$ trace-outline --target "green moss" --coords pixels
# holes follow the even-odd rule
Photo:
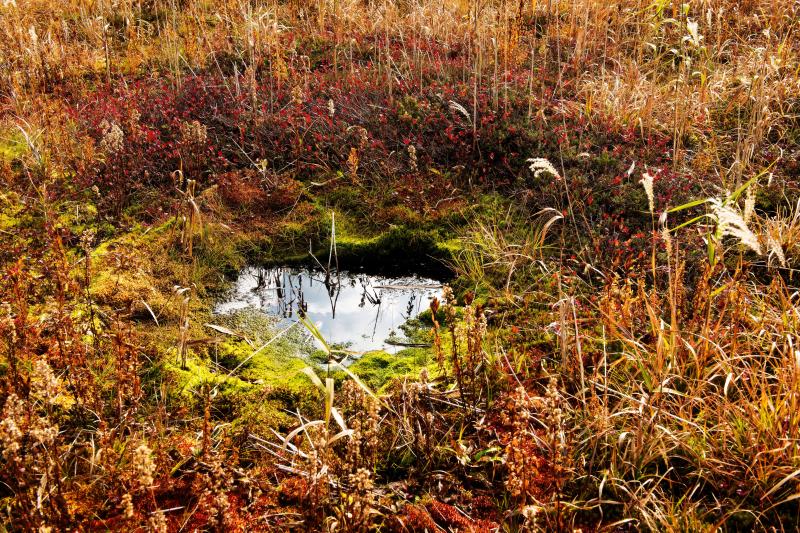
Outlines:
[[[135,303],[144,301],[154,310],[167,316],[171,315],[170,310],[176,311],[177,303],[171,306],[169,296],[156,288],[152,278],[148,273],[141,270],[133,270],[101,268],[96,270],[96,274],[92,278],[90,293],[96,302],[116,308],[126,308],[132,305],[136,308],[140,307]]]
[[[259,347],[250,345],[242,341],[227,341],[221,344],[218,349],[220,359],[228,361],[225,367],[230,367],[229,371],[236,369],[236,374],[243,380],[253,384],[270,386],[274,387],[281,386],[293,390],[297,390],[306,386],[308,382],[301,370],[309,365],[298,346],[290,338],[284,341],[279,340],[250,357]]]
[[[19,230],[34,228],[41,225],[42,221],[34,209],[30,209],[26,200],[19,194],[13,191],[2,191],[0,194],[0,230],[5,235],[15,235],[15,238],[25,238],[19,235]]]
[[[19,216],[21,209],[21,203],[18,195],[13,192],[4,192],[0,194],[0,229],[4,232],[9,232],[20,224]]]
[[[0,160],[11,162],[23,156],[29,148],[22,133],[15,129],[0,130]]]
[[[421,274],[430,274],[434,277],[449,277],[449,270],[445,265],[453,258],[453,252],[459,248],[455,236],[440,227],[420,228],[405,226],[393,226],[379,232],[371,231],[357,220],[336,211],[336,250],[340,268],[352,270],[357,268],[389,274],[393,271],[405,273],[411,271]],[[307,264],[314,261],[309,252],[309,242],[312,242],[313,254],[321,261],[327,261],[330,248],[330,212],[319,212],[317,218],[299,225],[295,223],[283,223],[280,231],[271,242],[263,242],[263,249],[251,249],[250,259],[266,266],[275,265]]]
[[[204,227],[202,235],[196,235],[192,258],[185,253],[178,241],[179,233],[173,218],[159,225],[150,227],[136,226],[127,233],[100,243],[92,253],[93,269],[91,293],[97,302],[115,308],[126,308],[131,305],[135,312],[143,316],[149,315],[143,301],[160,316],[166,319],[175,318],[180,308],[180,300],[175,297],[174,289],[176,285],[193,287],[193,297],[190,303],[192,315],[209,313],[210,303],[207,297],[225,287],[228,279],[246,264],[245,258],[239,247],[239,238],[219,224],[209,224]]]
[[[195,333],[195,338],[215,334],[218,341],[209,346],[205,358],[193,357],[194,366],[203,366],[203,371],[196,377],[181,375],[182,388],[190,388],[205,379],[213,378],[219,381],[230,381],[244,390],[261,387],[280,388],[297,392],[308,386],[308,380],[301,370],[310,365],[309,355],[314,349],[301,327],[297,326],[287,331],[278,330],[275,319],[258,310],[244,309],[228,315],[223,315],[206,318],[216,326],[221,326],[235,332],[241,336],[227,336],[207,327]]]
[[[440,246],[441,238],[438,231],[414,229],[403,226],[396,226],[376,236],[370,237],[363,237],[356,234],[337,234],[336,246],[338,254],[339,264],[347,268],[358,266],[371,270],[390,272],[394,270],[433,274],[437,277],[446,276],[448,271],[444,264],[451,258],[449,247]],[[326,254],[327,250],[321,249],[319,254]]]
[[[265,390],[262,386],[230,398],[235,416],[231,426],[232,431],[243,435],[255,434],[267,438],[271,438],[270,429],[276,429],[284,431],[298,420],[285,411],[292,406],[280,398],[265,397]]]
[[[83,197],[77,200],[60,202],[57,206],[57,224],[69,230],[71,234],[78,236],[88,230],[92,230],[101,237],[104,235],[110,235],[111,231],[110,225],[102,223],[97,218],[98,212],[96,207],[88,197]]]
[[[326,195],[325,200],[338,211],[342,212],[349,213],[355,216],[368,216],[368,205],[363,199],[364,191],[359,187],[343,185],[332,190]]]
[[[446,240],[440,241],[436,243],[437,248],[443,257],[451,258],[454,257],[463,250],[463,240],[460,238],[451,238]]]
[[[435,365],[434,358],[429,348],[408,348],[392,354],[382,351],[369,352],[353,363],[349,368],[353,372],[368,386],[373,390],[379,390],[394,378],[400,378],[404,377],[417,378],[424,367],[432,370]]]
[[[213,371],[206,361],[196,357],[187,358],[186,367],[182,368],[180,364],[175,361],[174,353],[172,359],[165,364],[165,370],[173,374],[177,385],[176,392],[180,395],[190,397],[206,383],[211,383],[222,388],[227,392],[231,390],[247,391],[252,385],[235,377],[226,377]]]
[[[167,363],[166,368],[176,376],[178,393],[190,395],[204,383],[213,383],[222,391],[229,393],[242,393],[265,387],[281,387],[289,390],[298,391],[308,386],[308,380],[301,371],[309,364],[298,356],[293,356],[287,348],[277,349],[267,348],[250,357],[256,349],[242,341],[227,341],[220,344],[218,353],[213,357],[205,358],[193,355],[187,359],[186,369],[182,368],[175,360],[174,352],[171,362]],[[220,361],[226,362],[225,366],[220,365]]]

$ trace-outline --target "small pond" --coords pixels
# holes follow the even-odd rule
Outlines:
[[[288,325],[297,320],[299,312],[315,324],[327,342],[357,352],[381,349],[393,353],[404,346],[403,334],[399,327],[409,319],[415,317],[428,308],[432,297],[441,297],[441,282],[417,275],[391,277],[346,271],[333,272],[327,285],[325,271],[308,268],[283,267],[271,268],[249,267],[240,272],[231,291],[215,307],[215,313],[226,313],[247,308],[257,308],[277,318],[280,324]]]

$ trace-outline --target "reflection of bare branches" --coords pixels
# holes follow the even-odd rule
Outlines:
[[[340,283],[330,283],[328,287],[328,291],[329,299],[331,304],[332,318],[336,319],[335,318],[336,314],[336,306],[340,292]],[[337,270],[337,277],[338,275],[338,268]]]
[[[308,308],[308,304],[305,298],[302,286],[302,276],[298,276],[298,286],[296,290],[293,287],[293,291],[295,295],[295,299],[297,303],[297,312],[299,317],[305,318]]]
[[[371,293],[367,290],[365,290],[365,296],[369,303],[373,305],[380,305],[381,301],[381,298],[375,293]]]
[[[414,304],[416,301],[416,294],[412,293],[409,298],[408,302],[406,306],[406,314],[402,316],[406,321],[414,316]]]
[[[370,338],[371,341],[374,341],[380,316],[381,310],[380,300],[378,300],[378,305],[377,307],[374,321],[373,326],[372,334]]]
[[[359,279],[363,291],[362,296],[362,307],[365,300],[369,302],[372,305],[380,305],[381,299],[377,292],[372,288],[370,283],[368,277],[362,275]]]
[[[283,300],[284,296],[282,280],[283,273],[283,269],[277,269],[275,273],[275,278],[277,294],[279,300]]]
[[[308,318],[321,327],[333,342],[351,342],[359,349],[373,349],[382,347],[386,334],[399,335],[398,327],[418,314],[429,298],[437,292],[440,287],[435,282],[410,276],[402,278],[386,278],[346,272],[333,271],[336,267],[333,255],[330,270],[323,267],[313,269],[285,267],[261,268],[249,268],[245,274],[245,289],[251,296],[239,292],[239,297],[244,296],[244,304],[250,303],[260,307],[281,320],[287,320],[298,316]],[[393,338],[392,345],[406,340]]]

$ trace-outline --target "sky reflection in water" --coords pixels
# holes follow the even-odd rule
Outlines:
[[[325,285],[325,272],[301,268],[267,268],[249,267],[240,273],[231,292],[214,310],[219,314],[253,306],[281,319],[286,325],[297,319],[299,309],[304,309],[308,317],[318,328],[329,344],[349,344],[348,349],[355,351],[382,349],[393,352],[398,348],[384,342],[393,332],[402,337],[399,326],[428,308],[430,301],[434,296],[441,297],[441,284],[437,281],[416,276],[386,277],[344,271],[332,275],[333,282],[329,288]]]

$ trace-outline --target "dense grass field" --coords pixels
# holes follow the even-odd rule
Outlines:
[[[800,3],[788,0],[179,0],[0,0],[0,531],[328,531],[332,532],[701,531],[797,531],[800,523],[800,206]],[[384,274],[425,274],[445,282],[441,293],[403,326],[398,350],[357,353],[327,341],[304,312],[282,320],[253,308],[220,315],[215,307],[247,265],[317,266],[333,295],[341,268]]]

